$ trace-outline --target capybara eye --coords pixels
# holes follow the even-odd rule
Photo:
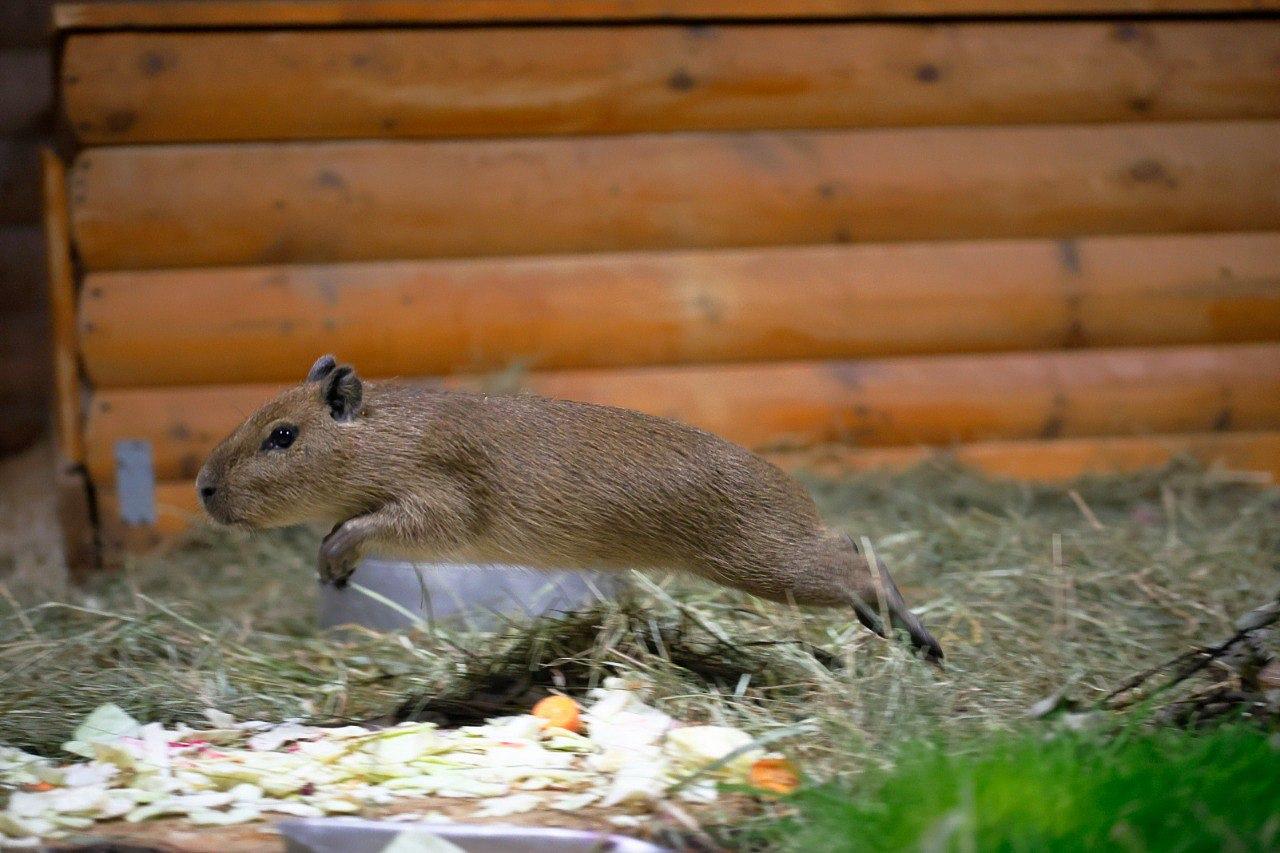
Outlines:
[[[283,425],[274,429],[270,435],[263,443],[262,450],[283,449],[287,448],[295,441],[297,434],[297,428],[291,425]]]

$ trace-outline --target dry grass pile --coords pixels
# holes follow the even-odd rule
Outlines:
[[[940,674],[863,631],[846,613],[799,612],[681,578],[640,578],[628,599],[581,614],[478,636],[424,628],[398,636],[322,633],[313,628],[315,536],[300,531],[249,537],[206,531],[168,554],[135,561],[122,577],[56,601],[30,600],[22,588],[7,588],[0,609],[0,742],[52,754],[87,711],[113,700],[140,719],[173,722],[212,706],[244,719],[368,720],[398,714],[462,720],[527,706],[551,687],[577,691],[614,672],[642,673],[655,683],[658,707],[682,719],[727,722],[763,736],[805,722],[813,733],[781,744],[814,779],[849,778],[866,766],[887,764],[897,744],[923,736],[963,739],[1018,727],[1033,703],[1065,686],[1081,701],[1096,701],[1137,671],[1231,633],[1234,618],[1274,596],[1280,584],[1280,493],[1180,466],[1149,476],[1095,479],[1060,488],[991,483],[942,462],[906,473],[810,483],[832,524],[870,538],[948,652],[948,668]]]

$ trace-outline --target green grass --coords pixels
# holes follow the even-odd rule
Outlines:
[[[800,814],[773,831],[773,840],[785,849],[805,851],[957,850],[1005,851],[1100,850],[1164,851],[1273,850],[1280,846],[1280,739],[1255,727],[1231,725],[1204,732],[1179,730],[1135,731],[1113,738],[1064,733],[1052,738],[1033,733],[1001,736],[964,752],[916,743],[903,748],[892,770],[873,768],[853,783],[833,783],[803,791],[792,799]]]

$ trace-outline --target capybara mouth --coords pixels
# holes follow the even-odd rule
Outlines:
[[[207,515],[218,524],[229,526],[240,526],[245,523],[233,512],[228,508],[223,500],[215,500],[213,501],[204,501],[202,505]]]
[[[232,515],[224,511],[206,508],[206,512],[213,520],[219,524],[227,526],[235,526],[241,523]]]

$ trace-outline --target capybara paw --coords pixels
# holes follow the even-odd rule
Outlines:
[[[318,557],[318,573],[322,583],[331,583],[339,590],[347,586],[360,558],[359,538],[349,522],[336,526],[325,538],[321,544]]]

